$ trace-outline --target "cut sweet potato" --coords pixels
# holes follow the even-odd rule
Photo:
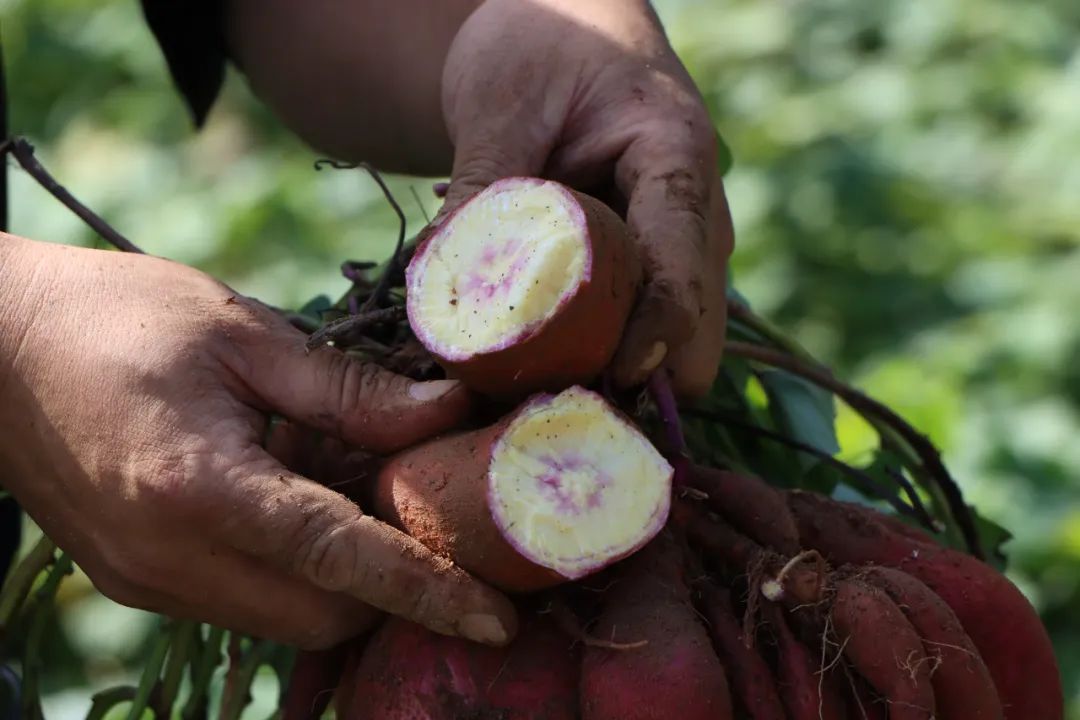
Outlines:
[[[672,468],[643,435],[600,396],[577,386],[556,395],[537,395],[492,427],[433,440],[395,456],[380,470],[373,505],[378,516],[404,530],[434,551],[448,556],[460,566],[504,590],[530,591],[586,576],[640,548],[660,530],[669,514]]]
[[[465,202],[440,223],[418,249],[407,270],[407,311],[415,335],[451,376],[461,378],[470,388],[495,397],[519,397],[538,390],[556,392],[572,384],[586,384],[598,376],[614,355],[642,279],[640,262],[623,221],[603,203],[552,181],[515,177],[499,180]]]

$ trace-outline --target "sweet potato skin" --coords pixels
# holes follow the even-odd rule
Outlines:
[[[777,652],[777,687],[789,720],[846,720],[845,705],[831,674],[821,679],[818,673],[822,672],[822,661],[811,654],[809,650],[794,634],[788,625],[786,616],[781,606],[773,603],[764,603],[764,613],[776,642]]]
[[[297,653],[282,706],[281,720],[318,720],[330,703],[346,663],[349,648],[348,644],[341,644],[330,649],[318,651],[301,651]]]
[[[610,362],[620,342],[623,330],[642,282],[642,271],[638,255],[625,224],[611,209],[595,198],[558,185],[580,209],[580,216],[592,254],[590,275],[546,322],[503,348],[475,355],[466,360],[454,360],[439,354],[437,347],[427,347],[451,377],[459,378],[472,390],[495,398],[514,399],[538,391],[555,392],[574,384],[588,384],[596,378]],[[419,248],[410,269],[440,235],[440,229],[436,229]],[[543,182],[534,178],[505,178],[497,183]],[[410,308],[410,321],[416,329],[419,320]]]
[[[523,622],[520,635],[506,648],[493,648],[433,633],[415,624],[396,618],[389,620],[372,639],[355,670],[352,695],[342,720],[563,720],[574,720],[577,716],[577,658],[569,640],[548,621],[535,616]]]
[[[938,720],[1003,720],[1003,710],[991,677],[977,650],[963,629],[954,612],[923,583],[901,571],[891,568],[875,566],[860,571],[859,577],[885,591],[902,611],[922,638],[927,657],[934,663],[931,678],[937,700]]]
[[[730,680],[730,687],[750,720],[785,720],[786,716],[770,668],[758,651],[746,643],[741,622],[736,619],[729,591],[725,588],[707,587],[704,592],[705,617],[718,654]]]
[[[1019,590],[1005,576],[972,556],[897,533],[875,520],[871,511],[854,512],[821,496],[809,492],[789,491],[787,500],[796,517],[804,546],[816,548],[835,563],[876,564],[899,569],[923,582],[953,610],[989,670],[1008,720],[1046,719],[1059,720],[1065,715],[1060,673],[1050,640],[1035,610]]]
[[[566,581],[564,577],[525,558],[510,545],[494,522],[488,502],[487,475],[493,444],[509,421],[505,419],[487,428],[436,438],[398,454],[387,460],[380,469],[371,499],[374,512],[381,519],[411,535],[434,552],[448,556],[459,566],[496,587],[511,592],[527,592],[554,586]]]
[[[663,532],[651,543],[620,567],[624,572],[606,594],[605,607],[593,634],[600,639],[630,642],[647,641],[643,647],[619,650],[586,647],[582,664],[581,697],[582,720],[729,720],[733,715],[726,677],[705,630],[691,603],[690,593],[683,576],[681,551],[668,530]]]
[[[720,513],[729,523],[761,545],[787,556],[797,555],[800,550],[797,526],[783,494],[759,478],[743,474],[694,465],[690,474],[690,484],[708,495],[707,503],[716,512]]]
[[[884,592],[857,579],[849,578],[837,581],[831,611],[833,628],[844,655],[856,670],[889,702],[889,720],[932,720],[935,716],[935,698],[930,677],[931,666],[927,661],[920,637],[900,610]]]

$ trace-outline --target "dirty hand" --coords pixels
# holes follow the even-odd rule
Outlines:
[[[733,231],[719,175],[717,137],[698,92],[665,38],[659,21],[645,0],[486,0],[465,22],[452,43],[443,73],[442,100],[444,116],[454,149],[453,171],[445,211],[498,178],[515,175],[543,176],[587,191],[615,187],[646,267],[646,285],[615,360],[615,380],[621,384],[639,383],[661,362],[671,369],[676,392],[691,397],[706,393],[715,377],[721,355],[725,320],[725,266],[733,245]]]
[[[271,412],[374,453],[390,452],[460,424],[469,410],[469,394],[454,381],[417,383],[350,359],[331,348],[305,353],[305,336],[270,309],[242,297],[198,271],[161,259],[32,242],[0,234],[0,443],[0,482],[106,595],[123,604],[205,622],[306,648],[327,647],[367,628],[379,609],[409,618],[436,631],[493,644],[503,644],[515,633],[514,609],[506,599],[404,535],[371,518],[346,497],[291,471],[262,445]]]

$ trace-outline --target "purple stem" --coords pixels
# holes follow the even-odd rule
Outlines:
[[[673,467],[673,486],[678,487],[684,486],[689,470],[689,461],[686,444],[681,425],[681,421],[673,391],[668,377],[664,368],[658,368],[649,377],[648,388],[665,428],[665,432],[673,457],[669,458]]]
[[[354,295],[350,295],[347,300],[349,315],[355,315],[359,313],[359,309],[360,307],[358,298]]]
[[[449,183],[443,182],[438,182],[433,185],[433,191],[436,197],[441,199],[445,197],[448,191],[449,187]]]

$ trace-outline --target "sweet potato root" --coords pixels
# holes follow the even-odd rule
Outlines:
[[[930,677],[932,666],[928,661],[918,634],[896,605],[884,592],[855,578],[846,578],[837,582],[830,615],[837,640],[854,669],[862,676],[887,700],[890,720],[930,720],[935,717],[935,699]]]
[[[318,720],[331,702],[345,666],[349,650],[348,644],[341,644],[330,649],[319,651],[302,651],[297,653],[291,673],[281,709],[281,720]]]
[[[904,613],[921,637],[927,657],[933,663],[931,677],[937,701],[938,720],[1002,720],[1004,713],[991,677],[977,650],[963,629],[959,620],[950,608],[924,584],[900,570],[875,566],[859,571],[860,578],[884,590]]]
[[[1064,703],[1059,670],[1047,632],[1032,605],[1008,579],[985,563],[963,553],[916,540],[888,529],[865,510],[853,511],[822,496],[807,492],[789,491],[788,501],[796,517],[803,545],[821,550],[834,563],[868,564],[873,563],[900,569],[924,583],[953,610],[990,672],[1008,720],[1062,720]]]
[[[363,654],[353,680],[354,691],[342,720],[556,720],[574,720],[577,716],[577,657],[568,639],[547,620],[535,615],[522,623],[522,630],[512,644],[504,648],[494,648],[432,633],[417,625],[395,618],[388,621],[378,632]]]
[[[715,647],[729,679],[731,689],[749,720],[785,720],[785,714],[771,670],[759,652],[744,638],[742,625],[736,618],[729,590],[709,585],[704,592],[705,615]]]
[[[390,458],[379,472],[372,503],[376,516],[400,528],[437,553],[447,555],[461,567],[507,591],[532,591],[588,575],[632,553],[655,535],[667,520],[670,504],[672,468],[643,435],[600,396],[577,386],[555,396],[537,395],[489,428],[434,439]]]
[[[643,277],[639,260],[625,224],[612,210],[599,201],[552,181],[515,177],[497,181],[462,204],[433,231],[416,251],[407,271],[407,309],[413,332],[451,376],[459,377],[472,389],[495,397],[516,398],[537,391],[557,392],[571,385],[591,382],[611,362]]]
[[[624,571],[606,595],[605,606],[595,631],[596,637],[623,642],[647,641],[644,646],[619,651],[588,646],[584,651],[581,686],[582,720],[732,720],[732,707],[724,670],[712,647],[706,630],[693,607],[683,572],[682,552],[667,530],[636,555],[625,562]]]

